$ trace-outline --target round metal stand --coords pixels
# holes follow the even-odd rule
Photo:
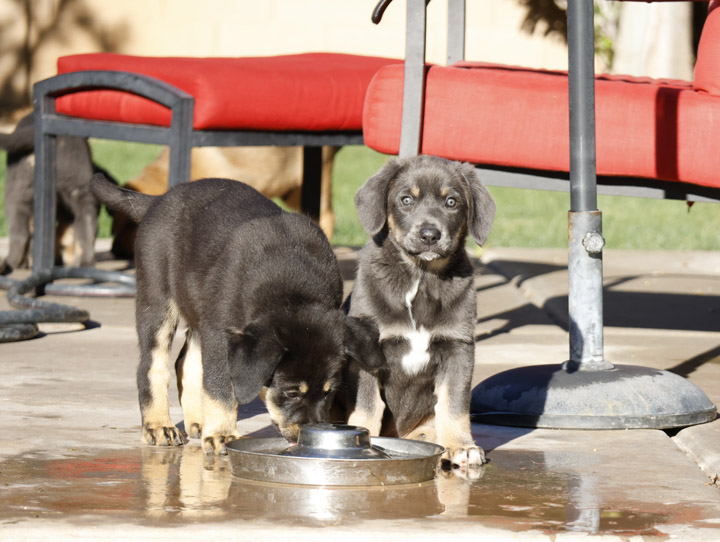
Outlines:
[[[632,366],[613,365],[603,358],[602,248],[604,244],[596,194],[593,0],[568,1],[568,14],[571,210],[569,214],[569,304],[570,360],[561,365],[529,366],[502,372],[480,383],[472,392],[471,409],[472,420],[480,422],[530,427],[586,429],[671,428],[707,422],[716,419],[716,407],[698,387],[681,377],[665,371]]]
[[[526,427],[569,429],[666,429],[708,422],[716,419],[716,407],[699,388],[684,378],[666,371],[627,365],[617,365],[611,369],[593,371],[573,370],[572,364],[548,365],[531,366],[505,371],[485,380],[473,390],[471,408],[473,422]]]

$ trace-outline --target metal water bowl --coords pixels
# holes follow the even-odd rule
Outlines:
[[[338,424],[315,424],[302,426],[297,444],[289,446],[284,438],[246,438],[233,441],[227,444],[233,475],[247,480],[288,484],[324,486],[382,486],[419,483],[431,480],[435,477],[444,448],[436,444],[404,439],[381,437],[370,437],[368,430],[360,427]]]

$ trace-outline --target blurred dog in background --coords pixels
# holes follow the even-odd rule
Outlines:
[[[112,180],[112,175],[93,164],[87,138],[60,135],[57,140],[57,204],[56,265],[91,266],[95,263],[94,244],[97,233],[99,204],[87,187],[92,173],[100,171]],[[270,198],[279,198],[291,209],[300,210],[303,173],[303,153],[301,147],[201,147],[191,149],[191,180],[212,177],[240,179]],[[7,150],[7,167],[5,191],[5,213],[8,226],[9,250],[7,257],[0,261],[0,273],[9,273],[14,269],[31,267],[35,163],[33,117],[31,113],[21,119],[12,133],[0,135],[0,148]],[[165,150],[124,187],[147,195],[162,195],[168,190],[169,150]],[[331,238],[335,222],[331,201],[332,168],[337,147],[324,147],[322,154],[320,225],[327,238]],[[113,215],[113,253],[117,258],[132,259],[137,225],[121,212]]]
[[[92,164],[90,150],[86,138],[71,136],[57,136],[57,173],[56,180],[57,198],[56,265],[91,266],[95,263],[94,244],[97,233],[99,205],[89,189],[89,179],[97,168]],[[8,273],[17,268],[25,268],[31,265],[31,243],[34,208],[34,179],[35,163],[33,117],[32,113],[21,119],[11,134],[0,134],[0,148],[7,150],[7,165],[5,189],[5,213],[8,226],[9,252],[4,261],[0,261],[0,273]]]
[[[197,147],[192,149],[191,160],[191,180],[216,177],[241,180],[269,198],[280,198],[290,208],[300,211],[303,168],[303,153],[301,147],[273,147]],[[169,152],[167,148],[135,178],[122,187],[150,195],[162,195],[168,190]],[[320,215],[320,225],[329,240],[332,236],[335,220],[331,202],[331,180],[333,163],[337,148],[323,146]],[[114,239],[112,251],[118,258],[133,258],[135,237],[137,225],[122,213],[116,212],[112,230]]]

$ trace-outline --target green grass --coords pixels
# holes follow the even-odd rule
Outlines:
[[[690,208],[685,202],[623,197],[599,196],[598,205],[603,214],[603,233],[609,249],[706,250],[720,250],[720,205],[712,203],[696,203]],[[567,247],[569,197],[567,193],[494,187],[488,187],[497,204],[496,220],[486,247]],[[337,219],[333,243],[340,245],[362,245],[367,238],[358,221],[353,202],[354,193],[364,181],[380,168],[389,157],[363,147],[344,147],[337,155],[334,172],[333,204]]]
[[[695,203],[691,208],[683,201],[661,200],[612,196],[598,196],[598,205],[603,217],[603,233],[608,249],[689,250],[720,250],[720,205],[712,203]],[[569,194],[563,193],[490,187],[498,207],[495,225],[486,246],[543,247],[567,247],[567,212],[569,208]]]
[[[160,152],[163,146],[96,139],[91,139],[90,143],[93,161],[112,174],[115,180],[120,184],[124,184],[137,176],[147,164],[151,162]],[[111,236],[112,220],[104,207],[100,211],[98,226],[98,236],[102,238]]]
[[[720,250],[720,205],[708,203],[697,203],[689,209],[685,202],[601,196],[598,203],[603,215],[603,231],[609,249],[708,250]],[[496,220],[486,247],[567,247],[567,211],[569,207],[569,195],[565,193],[490,187],[497,204]],[[356,190],[387,161],[388,157],[365,147],[343,147],[336,156],[333,178],[333,204],[337,219],[333,241],[335,245],[358,246],[364,244],[367,238],[358,221],[353,199]],[[160,146],[100,140],[91,140],[94,161],[111,172],[120,183],[127,182],[139,173],[160,151]],[[0,236],[7,235],[4,207],[5,156],[0,151]],[[103,209],[100,221],[99,236],[106,237],[110,235],[110,219]]]

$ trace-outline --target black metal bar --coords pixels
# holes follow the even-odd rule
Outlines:
[[[43,129],[43,111],[53,111],[55,101],[44,95],[35,95],[34,100],[34,136],[35,158],[33,237],[33,260],[32,265],[33,273],[48,272],[53,268],[55,257],[56,186],[56,150],[57,144],[55,135],[45,133]]]
[[[36,92],[55,97],[66,94],[84,91],[104,89],[121,90],[145,97],[166,107],[171,108],[183,100],[193,100],[192,96],[186,92],[157,78],[131,72],[86,70],[57,75],[39,82],[34,87]]]
[[[571,0],[567,4],[569,64],[570,162],[571,196],[571,211],[595,210],[597,206],[595,183],[596,172],[595,129],[594,54],[594,6],[592,0]]]
[[[720,189],[716,188],[677,182],[635,177],[597,176],[597,194],[604,195],[675,200],[715,203],[720,202]],[[570,190],[569,174],[565,172],[489,166],[475,166],[478,174],[485,185],[512,188],[566,192]]]
[[[423,114],[425,67],[426,4],[425,0],[407,0],[406,37],[406,48],[405,55],[401,137],[399,153],[400,156],[414,156],[420,152]]]
[[[190,180],[191,156],[192,134],[193,130],[194,100],[182,100],[173,107],[169,143],[170,155],[169,160],[168,187]]]
[[[459,61],[464,60],[465,50],[465,35],[466,19],[465,0],[448,0],[447,43],[447,64],[450,65]]]
[[[361,132],[286,132],[264,131],[229,131],[197,130],[192,133],[192,147],[211,146],[329,146],[358,145],[363,145],[363,136]]]
[[[301,196],[301,211],[318,222],[320,215],[320,207],[322,172],[322,147],[312,146],[307,146],[303,148],[303,178]]]
[[[77,136],[158,144],[167,144],[169,137],[169,128],[165,127],[95,120],[89,120],[56,114],[44,113],[43,118],[44,130],[46,134]]]

